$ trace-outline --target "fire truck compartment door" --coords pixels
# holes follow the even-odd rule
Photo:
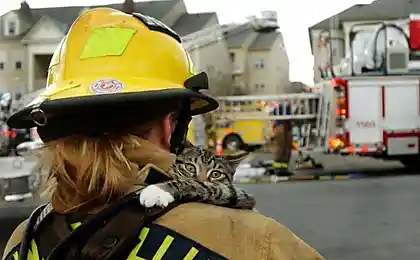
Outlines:
[[[403,79],[399,80],[390,80],[384,84],[383,83],[384,88],[382,91],[383,95],[384,109],[384,116],[383,127],[386,132],[412,132],[420,127],[419,106],[419,83],[417,79]]]
[[[349,133],[351,145],[365,145],[374,144],[382,141],[383,138],[381,124],[382,111],[381,92],[381,86],[375,82],[364,80],[349,80],[348,85],[348,106],[349,118],[347,122],[347,126]]]

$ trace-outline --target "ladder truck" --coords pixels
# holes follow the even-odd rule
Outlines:
[[[249,121],[291,120],[295,122],[304,122],[308,127],[304,137],[308,140],[299,150],[303,152],[319,151],[327,154],[332,153],[343,155],[358,155],[391,160],[398,160],[408,167],[417,167],[420,151],[420,15],[412,15],[408,18],[404,18],[404,23],[381,22],[369,24],[369,30],[362,33],[371,33],[371,38],[363,52],[364,59],[356,58],[351,49],[351,61],[344,64],[339,75],[332,70],[329,77],[318,83],[315,93],[288,94],[265,96],[247,96],[219,97],[220,107],[214,114],[217,122],[226,125],[223,138],[227,140],[229,136],[235,136],[235,142],[248,131],[252,131]],[[284,110],[274,114],[267,111],[255,109],[261,103],[273,103],[280,107],[284,107],[291,102],[293,108],[289,114]],[[241,124],[234,122],[248,121],[248,125]],[[359,32],[363,25],[359,23]]]
[[[335,78],[323,80],[331,87],[323,87],[321,100],[322,106],[320,112],[329,116],[325,122],[321,120],[320,133],[317,137],[320,144],[324,143],[325,151],[335,152],[341,154],[355,154],[391,160],[397,160],[409,167],[418,167],[420,132],[420,15],[414,14],[394,22],[383,22],[355,25],[350,32],[356,41],[358,33],[370,34],[371,38],[367,43],[363,53],[356,53],[351,49],[348,61],[339,65],[340,75],[335,74],[333,69],[329,75]],[[358,43],[352,42],[351,47]]]

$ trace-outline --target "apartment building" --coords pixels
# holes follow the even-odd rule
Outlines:
[[[60,41],[66,33],[73,22],[81,13],[98,6],[83,6],[36,8],[32,8],[24,0],[19,9],[10,11],[0,17],[0,92],[22,93],[35,91],[45,87],[48,65],[54,51]],[[105,6],[122,10],[139,12],[159,19],[179,33],[186,42],[196,42],[196,37],[190,37],[196,33],[220,25],[216,13],[188,13],[183,0],[172,0],[136,2],[126,0],[124,3],[107,5]],[[232,83],[231,74],[231,65],[226,44],[223,38],[217,37],[209,44],[200,45],[194,44],[189,46],[189,50],[197,70],[204,70],[209,74],[210,80],[211,92],[218,93],[219,88],[225,89],[230,87]]]
[[[289,61],[281,32],[277,29],[277,14],[273,11],[267,11],[261,13],[261,18],[254,17],[250,17],[247,23],[240,25],[229,25],[230,28],[225,35],[231,61],[232,61],[232,71],[233,87],[230,94],[234,95],[253,94],[277,94],[284,93],[285,88],[290,84],[289,79]]]

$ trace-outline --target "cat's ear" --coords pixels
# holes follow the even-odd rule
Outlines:
[[[186,148],[191,148],[195,146],[188,140],[185,140],[185,145],[184,143],[185,147]]]
[[[181,152],[180,154],[184,155],[189,153],[189,152],[193,151],[194,148],[196,148],[190,141],[186,140],[185,139],[184,148]]]
[[[236,169],[239,164],[251,153],[243,151],[235,154],[224,155],[223,158],[228,161],[232,169]]]

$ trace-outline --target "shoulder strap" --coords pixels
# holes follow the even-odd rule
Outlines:
[[[135,247],[138,242],[138,235],[141,228],[172,209],[177,205],[174,204],[169,207],[163,209],[161,208],[155,208],[152,210],[145,211],[139,210],[139,205],[135,205],[134,207],[129,207],[122,211],[108,222],[104,228],[94,234],[86,245],[81,251],[81,255],[79,259],[92,259],[113,260],[122,259],[122,256],[128,256],[129,254]]]
[[[42,205],[35,209],[29,218],[24,235],[21,242],[19,250],[19,260],[26,260],[28,255],[29,250],[31,241],[36,238],[40,238],[42,239],[37,239],[37,243],[40,243],[42,246],[40,251],[41,255],[48,255],[49,251],[53,249],[60,241],[64,239],[70,234],[70,230],[68,229],[66,224],[67,222],[65,216],[58,214],[51,214],[54,213],[51,203],[46,204]],[[43,229],[42,224],[46,223],[47,218],[52,220],[49,223],[51,228],[44,227]],[[37,235],[41,228],[42,233],[41,237]],[[53,215],[55,217],[50,217]]]
[[[50,214],[49,221],[43,223],[47,224],[39,227],[36,232],[35,238],[36,244],[37,242],[40,257],[44,257],[48,256],[53,249],[62,241],[68,238],[72,231],[65,215],[57,214],[59,213]]]
[[[121,259],[121,256],[127,256],[135,246],[138,233],[141,227],[152,221],[174,208],[177,204],[173,204],[163,209],[159,208],[147,209],[140,206],[137,199],[138,193],[134,193],[116,203],[112,204],[97,214],[88,218],[80,227],[75,230],[53,249],[46,260],[84,259],[99,259],[104,260]]]
[[[30,216],[28,220],[28,221],[22,241],[19,252],[19,260],[26,260],[27,258],[29,247],[30,242],[34,239],[35,232],[34,228],[39,217],[46,206],[46,204],[44,204],[35,209]]]

